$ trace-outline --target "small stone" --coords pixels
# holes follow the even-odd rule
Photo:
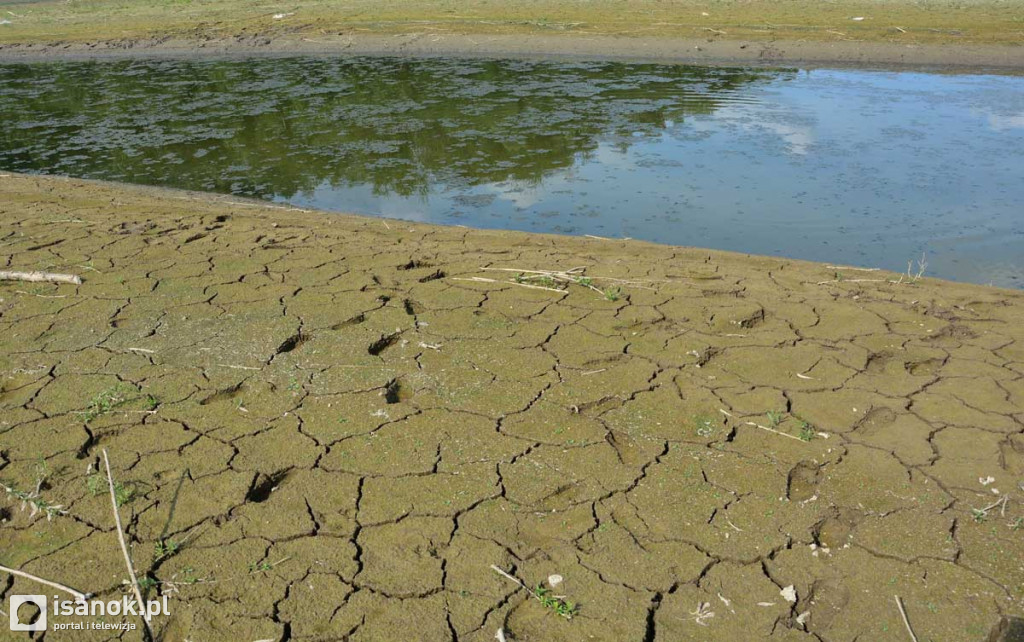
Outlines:
[[[797,591],[793,585],[789,585],[780,591],[780,595],[788,602],[793,603],[797,603]]]

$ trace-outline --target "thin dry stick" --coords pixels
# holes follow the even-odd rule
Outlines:
[[[520,287],[531,289],[543,290],[548,291],[559,293],[563,293],[565,291],[554,288],[550,288],[541,286],[537,286],[523,283],[509,282],[511,284]]]
[[[462,281],[466,281],[486,283],[497,283],[513,285],[519,287],[549,291],[564,294],[566,291],[553,288],[550,288],[511,281],[498,281],[481,277],[473,277],[471,278],[454,278],[451,280]]]
[[[110,494],[120,544],[132,584],[133,591],[143,614],[144,624],[152,639],[153,633],[149,621],[150,617],[144,603],[135,571],[133,567],[125,540],[116,497],[115,485],[112,477],[107,450],[102,450],[107,475]]]
[[[35,581],[66,592],[74,596],[78,602],[86,602],[93,594],[83,593],[74,589],[59,583],[47,580],[31,574],[4,566],[0,565],[0,571]]]
[[[764,426],[761,425],[754,422],[744,422],[750,426],[754,426],[766,431],[782,436],[787,437],[799,441],[804,442],[799,437]]]
[[[507,579],[517,584],[521,588],[525,589],[527,588],[519,579],[512,575],[504,571],[495,565],[491,565],[490,568],[497,573],[501,575]]]
[[[879,282],[886,282],[886,279],[835,279],[837,280],[821,281],[816,284],[819,285],[828,284],[847,283],[856,283]],[[888,281],[894,283],[896,281]]]
[[[1008,496],[1004,495],[999,499],[995,502],[981,509],[971,509],[982,516],[987,516],[989,510],[993,509],[1001,504],[1003,505],[1003,513],[1005,516],[1005,506]]]
[[[33,293],[28,292],[20,290],[16,290],[15,293],[24,295],[35,296],[39,298],[52,299],[63,298],[67,298],[67,295],[44,295]]]
[[[539,278],[546,276],[554,280],[579,284],[578,279],[585,278],[595,281],[603,281],[640,287],[641,283],[674,283],[679,282],[674,280],[644,279],[637,280],[621,279],[610,277],[585,275],[586,266],[578,266],[565,271],[553,270],[532,270],[513,268],[485,267],[478,268],[485,271],[494,271],[511,272],[526,275],[535,275]]]
[[[912,628],[906,613],[901,599],[898,595],[894,595],[894,598],[901,615],[906,628],[913,642],[919,642]]]
[[[769,428],[756,423],[747,421],[749,422],[743,422],[747,425],[757,427],[769,432],[803,442],[803,440],[796,436]],[[735,416],[723,409],[719,409],[719,412],[731,418],[735,418]]]
[[[52,282],[76,284],[77,285],[82,283],[82,279],[76,275],[41,272],[37,271],[28,272],[6,271],[0,271],[0,280],[5,280],[35,282]]]

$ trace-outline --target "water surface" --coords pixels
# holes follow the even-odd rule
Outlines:
[[[930,276],[1024,288],[1024,78],[847,71],[750,70],[646,64],[371,58],[265,58],[248,60],[60,62],[0,64],[0,168],[230,193],[321,208],[447,224],[618,237],[903,270],[908,260],[926,256]]]

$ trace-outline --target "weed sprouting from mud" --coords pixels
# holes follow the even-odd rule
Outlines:
[[[770,410],[766,412],[766,416],[768,420],[770,426],[774,428],[778,427],[784,417],[784,413],[780,411],[774,411]]]
[[[250,574],[263,573],[268,572],[277,566],[291,559],[290,557],[286,557],[272,563],[267,560],[262,560],[258,562],[250,563],[248,569]]]
[[[546,587],[540,583],[531,589],[517,577],[501,569],[495,565],[491,565],[491,569],[506,579],[514,583],[520,588],[525,590],[545,607],[565,619],[570,620],[579,613],[579,605],[572,601],[566,600],[566,596],[553,594],[552,588]],[[550,587],[558,586],[562,581],[562,577],[558,575],[549,576]]]
[[[15,500],[20,502],[22,510],[30,509],[30,519],[41,513],[46,515],[47,521],[51,521],[54,516],[67,514],[62,505],[51,503],[40,496],[41,488],[41,483],[33,491],[25,491],[8,484],[0,482],[0,488],[3,488],[7,495]]]
[[[570,620],[578,613],[578,605],[571,601],[565,600],[563,596],[552,595],[552,589],[544,587],[542,584],[537,584],[532,592],[534,596],[542,605],[563,618]]]
[[[114,493],[118,508],[132,502],[137,497],[137,489],[132,483],[126,484],[117,481],[114,485]],[[95,473],[87,478],[86,482],[87,488],[92,496],[97,496],[107,492],[108,486],[106,478],[99,473]]]
[[[815,434],[814,427],[806,421],[801,421],[800,426],[800,431],[798,436],[802,441],[809,442],[814,438]]]
[[[41,513],[46,515],[47,521],[51,521],[54,516],[67,514],[62,505],[49,502],[41,496],[42,491],[47,488],[47,480],[51,473],[49,466],[44,458],[40,457],[35,469],[36,473],[36,482],[33,490],[27,491],[19,488],[12,484],[0,482],[0,486],[5,492],[7,496],[19,502],[22,510],[30,509],[30,519]]]
[[[137,393],[137,389],[125,383],[120,383],[98,393],[90,400],[86,410],[81,413],[83,420],[88,423],[101,416],[108,413],[129,402],[133,399],[132,394]],[[156,400],[151,396],[149,399]]]
[[[158,560],[161,559],[172,556],[180,550],[180,543],[174,540],[161,540],[154,546],[154,552]]]
[[[706,438],[712,436],[715,431],[714,420],[705,415],[698,415],[693,418],[694,425],[696,434],[701,437]]]

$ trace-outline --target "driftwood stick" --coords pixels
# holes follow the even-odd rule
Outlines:
[[[5,280],[35,282],[69,283],[78,285],[82,283],[82,279],[78,275],[51,273],[36,271],[28,272],[6,271],[0,271],[0,280]]]
[[[907,631],[910,637],[913,642],[918,642],[918,638],[912,628],[900,597],[897,594],[894,598]]]
[[[104,459],[112,505],[120,544],[132,584],[133,591],[143,615],[144,624],[152,639],[153,633],[149,621],[150,617],[141,593],[137,577],[125,542],[123,529],[116,497],[115,485],[112,476],[107,452],[104,448],[102,452]]]
[[[26,572],[0,565],[0,571],[35,581],[42,584],[61,590],[75,596],[76,600],[80,602],[85,602],[93,595],[81,592],[59,583],[44,579]]]

